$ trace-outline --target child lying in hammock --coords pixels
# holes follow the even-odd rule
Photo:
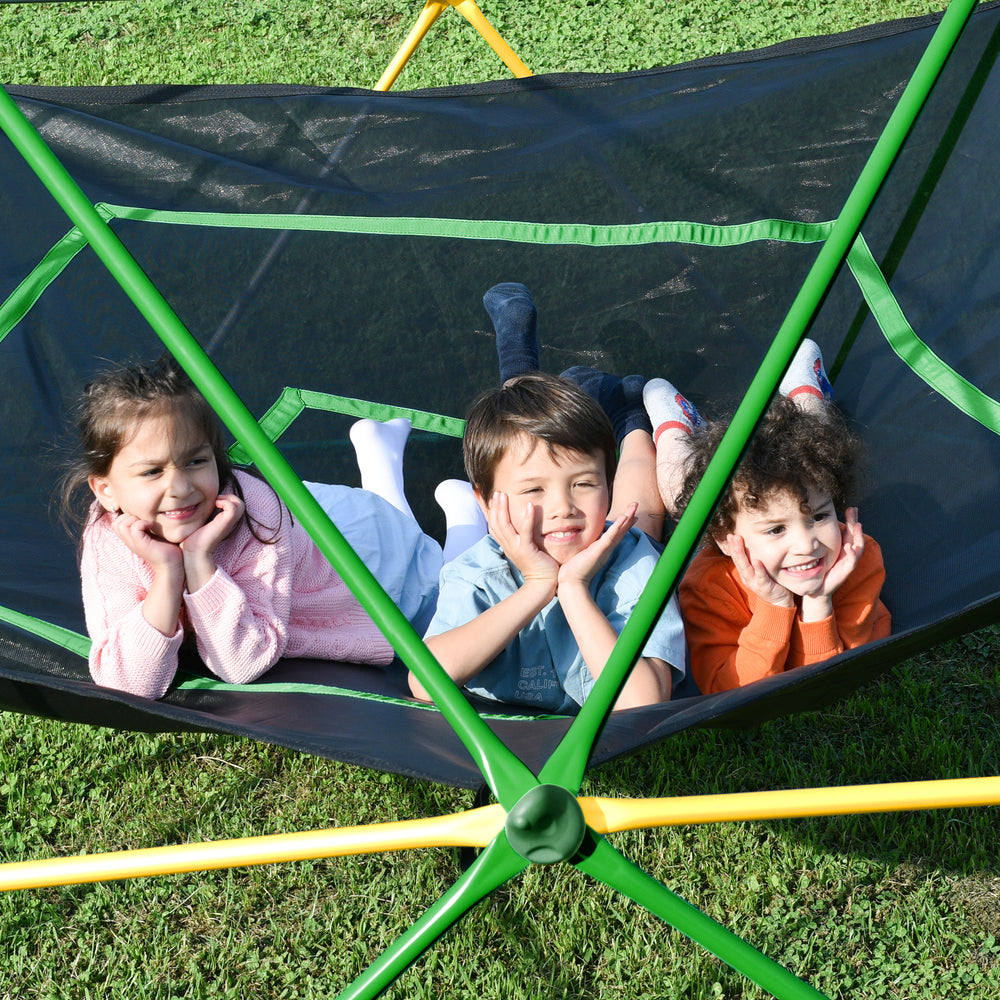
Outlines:
[[[90,496],[80,542],[81,577],[87,626],[92,642],[89,664],[95,683],[151,698],[162,698],[175,676],[181,644],[193,642],[207,668],[226,682],[245,683],[260,677],[283,656],[384,664],[393,660],[392,648],[326,559],[268,485],[249,471],[231,468],[224,448],[221,424],[207,401],[171,358],[150,365],[136,364],[109,369],[90,382],[78,406],[81,455],[62,481],[63,512],[72,513],[81,494]],[[402,488],[402,448],[409,430],[409,421],[363,421],[351,428],[364,484],[387,498],[365,489],[310,484],[316,497],[407,617],[422,630],[434,608],[443,553],[437,542],[422,533],[410,514]],[[452,482],[436,494],[457,534],[482,520],[467,488]]]
[[[641,398],[642,380],[629,382],[588,368],[573,368],[560,377],[539,373],[534,304],[523,284],[495,285],[483,299],[496,327],[502,386],[479,395],[469,411],[463,445],[467,473],[489,524],[489,535],[443,568],[438,608],[424,640],[452,678],[480,696],[559,712],[574,711],[589,695],[659,556],[657,544],[633,526],[637,522],[658,540],[665,512],[656,487],[651,429]],[[684,633],[675,601],[670,600],[614,705],[618,709],[668,700],[674,681],[685,677]],[[428,698],[418,679],[410,675],[410,688],[418,698]]]
[[[876,542],[862,532],[856,507],[846,508],[844,524],[837,521],[852,484],[861,443],[831,404],[832,393],[817,344],[805,340],[780,387],[781,394],[765,416],[709,526],[710,539],[693,560],[679,588],[692,674],[703,694],[721,691],[824,659],[890,634],[891,617],[879,598],[885,575],[881,552]],[[654,428],[659,486],[667,511],[678,517],[700,479],[725,429],[723,424],[704,425],[694,406],[667,381],[659,379],[647,383],[643,396]]]

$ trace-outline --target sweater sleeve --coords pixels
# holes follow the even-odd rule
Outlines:
[[[702,693],[713,693],[748,684],[756,680],[784,671],[796,612],[794,608],[783,608],[758,600],[752,609],[748,596],[728,571],[732,561],[720,554],[702,552],[693,562],[681,586],[680,597],[688,645],[692,673]]]
[[[193,593],[185,592],[184,601],[190,622],[196,634],[198,651],[204,663],[214,674],[227,683],[247,683],[256,679],[272,667],[283,654],[287,644],[291,611],[294,557],[287,530],[281,530],[273,543],[263,544],[253,536],[246,525],[241,525],[231,538],[225,540],[217,552],[217,569],[209,581]]]
[[[875,540],[865,535],[865,549],[857,566],[833,597],[833,615],[823,621],[811,623],[798,622],[792,637],[792,656],[794,665],[805,665],[822,661],[847,650],[856,648],[873,640],[888,636],[891,628],[891,616],[879,598],[885,578],[885,571],[881,549]]]
[[[84,536],[81,560],[81,577],[84,608],[88,633],[91,639],[89,667],[92,678],[98,685],[153,699],[163,697],[176,673],[183,632],[180,623],[172,636],[165,636],[146,621],[143,615],[143,604],[150,582],[142,577],[139,561],[101,520],[88,528]]]

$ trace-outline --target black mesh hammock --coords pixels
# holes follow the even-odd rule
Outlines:
[[[481,293],[498,280],[524,280],[540,305],[543,369],[590,363],[621,374],[667,375],[704,408],[738,403],[769,349],[941,18],[934,17],[635,74],[555,76],[399,94],[293,87],[11,88],[12,97],[233,389],[302,479],[353,484],[357,475],[345,430],[356,416],[411,416],[406,475],[409,500],[428,532],[444,533],[431,491],[438,481],[461,475],[460,418],[471,395],[496,380],[496,355]],[[884,552],[889,575],[883,596],[895,619],[892,638],[739,690],[614,714],[605,720],[588,762],[593,766],[690,726],[743,726],[828,703],[922,648],[1000,618],[1000,531],[994,512],[1000,453],[997,202],[1000,144],[997,4],[981,4],[954,50],[810,327],[829,363],[837,400],[862,430],[871,456],[861,518]],[[13,146],[0,141],[0,349],[3,489],[0,498],[0,707],[18,712],[134,730],[227,732],[369,767],[466,787],[482,786],[481,768],[443,714],[408,697],[401,661],[386,669],[287,660],[247,688],[217,682],[191,661],[165,699],[154,703],[91,684],[73,546],[48,515],[67,406],[103,358],[156,356],[163,345]],[[572,718],[512,716],[478,703],[489,728],[534,773],[561,741]]]
[[[459,844],[484,848],[460,879],[342,995],[373,997],[470,907],[531,863],[566,862],[628,895],[780,997],[822,996],[629,864],[600,834],[636,826],[634,803],[576,798],[586,768],[691,726],[740,726],[828,703],[922,648],[1000,618],[1000,567],[995,497],[1000,455],[997,208],[1000,5],[973,3],[957,0],[943,16],[635,75],[554,77],[402,95],[289,87],[22,89],[0,96],[6,139],[0,140],[0,370],[4,379],[0,537],[0,708],[139,731],[225,731],[348,762],[472,788],[488,784],[500,802],[421,827],[414,845]],[[432,486],[461,472],[456,437],[466,399],[496,378],[494,346],[478,302],[485,287],[514,278],[533,288],[543,317],[542,367],[555,372],[578,363],[672,378],[699,404],[744,401],[593,692],[576,718],[507,716],[461,696],[319,510],[309,507],[301,481],[353,482],[347,423],[359,415],[411,417],[407,487],[419,519],[438,534]],[[218,683],[189,661],[175,687],[157,703],[99,688],[89,682],[74,550],[46,515],[65,410],[100,359],[159,354],[160,343],[134,305],[204,389],[236,436],[235,456],[254,458],[421,678],[439,708],[407,698],[403,663],[385,670],[287,660],[247,688]],[[865,433],[873,468],[862,518],[885,552],[892,637],[828,661],[717,696],[682,692],[669,704],[608,714],[609,705],[805,330],[825,348],[838,400]],[[954,804],[997,801],[995,778],[988,788]]]

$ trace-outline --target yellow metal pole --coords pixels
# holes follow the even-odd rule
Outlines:
[[[426,0],[424,8],[403,44],[397,52],[375,86],[376,91],[388,91],[435,21],[449,5],[455,7],[487,42],[516,77],[522,78],[533,75],[486,18],[473,0]]]
[[[417,848],[448,846],[484,847],[490,845],[502,829],[507,814],[499,804],[452,815],[364,826],[247,838],[20,862],[0,865],[0,890],[4,891],[216,869]]]
[[[380,78],[374,89],[378,91],[388,91],[430,28],[440,15],[448,6],[447,0],[426,0],[425,6],[406,39]]]
[[[519,78],[531,76],[531,72],[499,34],[486,18],[473,0],[450,0],[453,6],[462,14],[493,49],[513,74]]]
[[[586,823],[597,833],[605,833],[641,828],[739,821],[977,806],[1000,804],[1000,776],[808,789],[797,789],[671,798],[635,799],[579,798]]]
[[[408,849],[447,846],[487,847],[503,829],[507,814],[499,804],[457,814],[381,824],[88,855],[0,864],[0,891],[51,886]],[[638,799],[578,798],[586,824],[599,834],[642,828],[831,815],[996,805],[1000,803],[1000,776],[811,789],[797,789],[671,798]]]

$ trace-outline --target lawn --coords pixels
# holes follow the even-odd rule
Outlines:
[[[614,835],[610,841],[646,871],[831,997],[1000,1000],[1000,813],[990,808],[702,826]],[[430,850],[10,893],[0,896],[0,998],[317,998],[334,996],[446,889],[461,871],[457,852]],[[350,767],[235,738],[210,735],[155,736],[95,729],[0,713],[0,793],[4,806],[0,858],[12,860],[388,821],[452,812],[472,805],[471,793]],[[1000,774],[1000,643],[986,630],[932,649],[820,714],[782,719],[745,732],[688,732],[590,774],[583,794],[618,796],[682,795]],[[0,4],[0,38],[6,83],[76,84],[285,82],[372,87],[418,13],[419,3],[161,0],[111,3]],[[388,994],[394,997],[503,998],[605,997],[728,1000],[766,995],[630,902],[566,867],[534,867],[491,897],[413,967]],[[481,7],[530,68],[540,72],[620,71],[665,64],[926,12],[939,5],[920,2],[663,2],[659,0],[545,0],[506,6],[483,2]],[[505,77],[502,65],[457,13],[447,11],[397,83],[396,90]]]

